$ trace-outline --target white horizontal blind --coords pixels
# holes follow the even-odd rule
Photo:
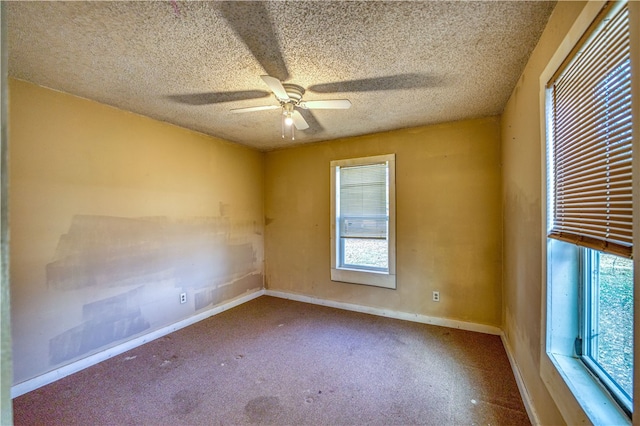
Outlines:
[[[549,237],[628,257],[632,257],[632,168],[631,101],[631,76],[629,44],[628,10],[624,6],[612,16],[605,17],[606,23],[577,53],[575,59],[567,65],[559,76],[550,82],[552,97],[552,166],[553,216]]]
[[[340,167],[339,200],[340,236],[344,238],[386,238],[387,234],[388,211],[387,188],[387,163],[345,167]]]

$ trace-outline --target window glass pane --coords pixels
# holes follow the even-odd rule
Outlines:
[[[339,196],[338,203],[339,217],[337,221],[339,225],[340,249],[339,264],[346,267],[360,269],[372,269],[384,271],[388,270],[388,169],[388,163],[383,163],[343,167],[339,168]]]
[[[596,294],[591,295],[591,341],[587,348],[588,354],[630,398],[632,394],[633,376],[633,260],[609,254],[595,252],[593,264],[593,277],[597,282],[590,286]]]
[[[381,239],[365,239],[343,238],[344,256],[344,265],[356,265],[385,270],[388,268],[388,245],[387,240]]]

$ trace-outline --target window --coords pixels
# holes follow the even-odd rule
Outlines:
[[[332,250],[331,275],[332,280],[391,288],[396,288],[395,270],[395,154],[335,161],[331,161],[331,246]]]
[[[626,3],[611,3],[606,5],[582,38],[557,70],[547,85],[547,203],[548,215],[547,238],[547,353],[576,398],[593,423],[612,422],[612,413],[604,415],[611,399],[630,418],[633,406],[633,278],[632,131],[632,97],[629,22],[629,14]],[[546,383],[552,383],[554,379],[542,372]]]

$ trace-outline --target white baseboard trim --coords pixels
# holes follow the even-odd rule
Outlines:
[[[508,358],[522,399],[530,421],[532,425],[537,426],[541,425],[539,417],[531,399],[515,359],[510,345],[503,332],[500,335]]]
[[[14,398],[60,379],[94,365],[151,341],[193,324],[259,297],[265,294],[265,290],[263,289],[251,293],[242,295],[214,307],[206,311],[143,335],[69,364],[23,382],[13,385],[11,389],[11,398]]]
[[[267,289],[265,295],[286,299],[319,305],[352,311],[380,316],[421,323],[489,334],[496,335],[501,335],[502,331],[499,327],[450,319],[429,316],[366,306],[318,298],[304,295]]]

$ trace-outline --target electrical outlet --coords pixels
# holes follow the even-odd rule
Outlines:
[[[180,296],[180,303],[182,304],[186,303],[187,299],[187,293],[185,292],[186,293],[181,293]]]
[[[439,302],[440,300],[440,298],[439,291],[433,291],[432,301],[433,300],[435,302]]]

